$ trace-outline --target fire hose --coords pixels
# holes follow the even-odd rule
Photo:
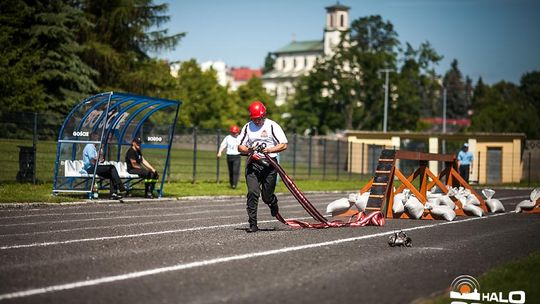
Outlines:
[[[379,211],[374,211],[368,214],[361,212],[349,218],[348,221],[337,220],[331,221],[327,220],[313,205],[305,196],[302,191],[298,188],[294,182],[287,174],[283,168],[272,158],[268,154],[262,152],[263,147],[259,147],[259,153],[261,153],[265,156],[264,160],[268,162],[271,166],[275,168],[284,183],[290,192],[306,211],[311,216],[319,223],[310,223],[293,219],[285,220],[278,211],[276,218],[282,223],[295,228],[323,228],[346,227],[358,227],[370,225],[375,226],[383,226],[385,223],[384,215]],[[255,154],[251,154],[256,158]]]

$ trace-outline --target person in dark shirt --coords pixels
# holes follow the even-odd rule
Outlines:
[[[153,192],[155,185],[159,177],[157,172],[147,160],[143,157],[141,147],[142,140],[138,137],[132,140],[132,145],[126,153],[125,161],[126,161],[128,173],[138,175],[144,179],[145,185],[145,198],[153,198]]]

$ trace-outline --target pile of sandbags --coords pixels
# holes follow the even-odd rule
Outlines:
[[[428,198],[428,202],[424,205],[418,198],[411,193],[409,189],[404,189],[403,192],[394,195],[392,210],[394,214],[399,215],[405,212],[411,219],[421,219],[426,209],[436,218],[441,218],[450,221],[454,220],[456,216],[454,211],[455,205],[451,199],[442,193],[434,193],[432,192],[427,194]],[[450,203],[447,202],[448,199]]]
[[[484,215],[484,211],[480,206],[480,202],[475,195],[471,194],[470,190],[461,187],[457,188],[453,188],[449,189],[448,196],[453,196],[459,200],[465,213],[476,216],[480,217]]]
[[[422,217],[424,210],[424,206],[415,196],[411,194],[409,189],[405,189],[400,193],[394,195],[392,211],[393,213],[398,215],[406,212],[409,217],[413,219],[418,219]]]
[[[493,197],[495,193],[495,191],[491,189],[484,189],[483,188],[482,193],[486,199],[486,204],[488,208],[491,213],[505,212],[505,209],[502,203],[498,199],[494,199]]]
[[[437,191],[438,187],[433,187],[430,191],[426,192],[427,196],[428,203],[433,206],[437,205],[446,206],[450,208],[451,210],[455,210],[457,207],[454,201],[451,199],[449,194],[445,194],[442,190]]]
[[[537,200],[540,199],[540,188],[536,188],[531,192],[530,196],[530,200],[524,200],[517,204],[515,210],[515,212],[520,212],[523,210],[531,210],[535,207],[536,203]]]

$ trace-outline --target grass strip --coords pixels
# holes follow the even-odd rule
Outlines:
[[[540,289],[538,288],[540,280],[540,251],[536,251],[526,257],[497,266],[491,269],[477,278],[480,286],[479,293],[486,293],[501,292],[507,300],[508,292],[521,290],[525,291],[526,295],[525,303],[538,303],[540,296]],[[432,298],[415,300],[414,304],[447,304],[452,302],[449,297],[449,290],[446,290],[442,295]]]

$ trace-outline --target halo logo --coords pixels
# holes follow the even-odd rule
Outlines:
[[[450,299],[459,301],[452,301],[451,304],[468,304],[491,303],[501,303],[520,304],[524,304],[526,298],[525,291],[512,291],[507,294],[500,292],[479,293],[480,285],[476,279],[469,275],[461,275],[456,277],[451,284]]]
[[[477,280],[473,277],[469,275],[461,275],[454,279],[451,285],[452,290],[450,292],[450,299],[460,299],[467,300],[480,301],[481,296],[478,291],[480,286]],[[462,303],[460,302],[451,302],[454,303]]]

